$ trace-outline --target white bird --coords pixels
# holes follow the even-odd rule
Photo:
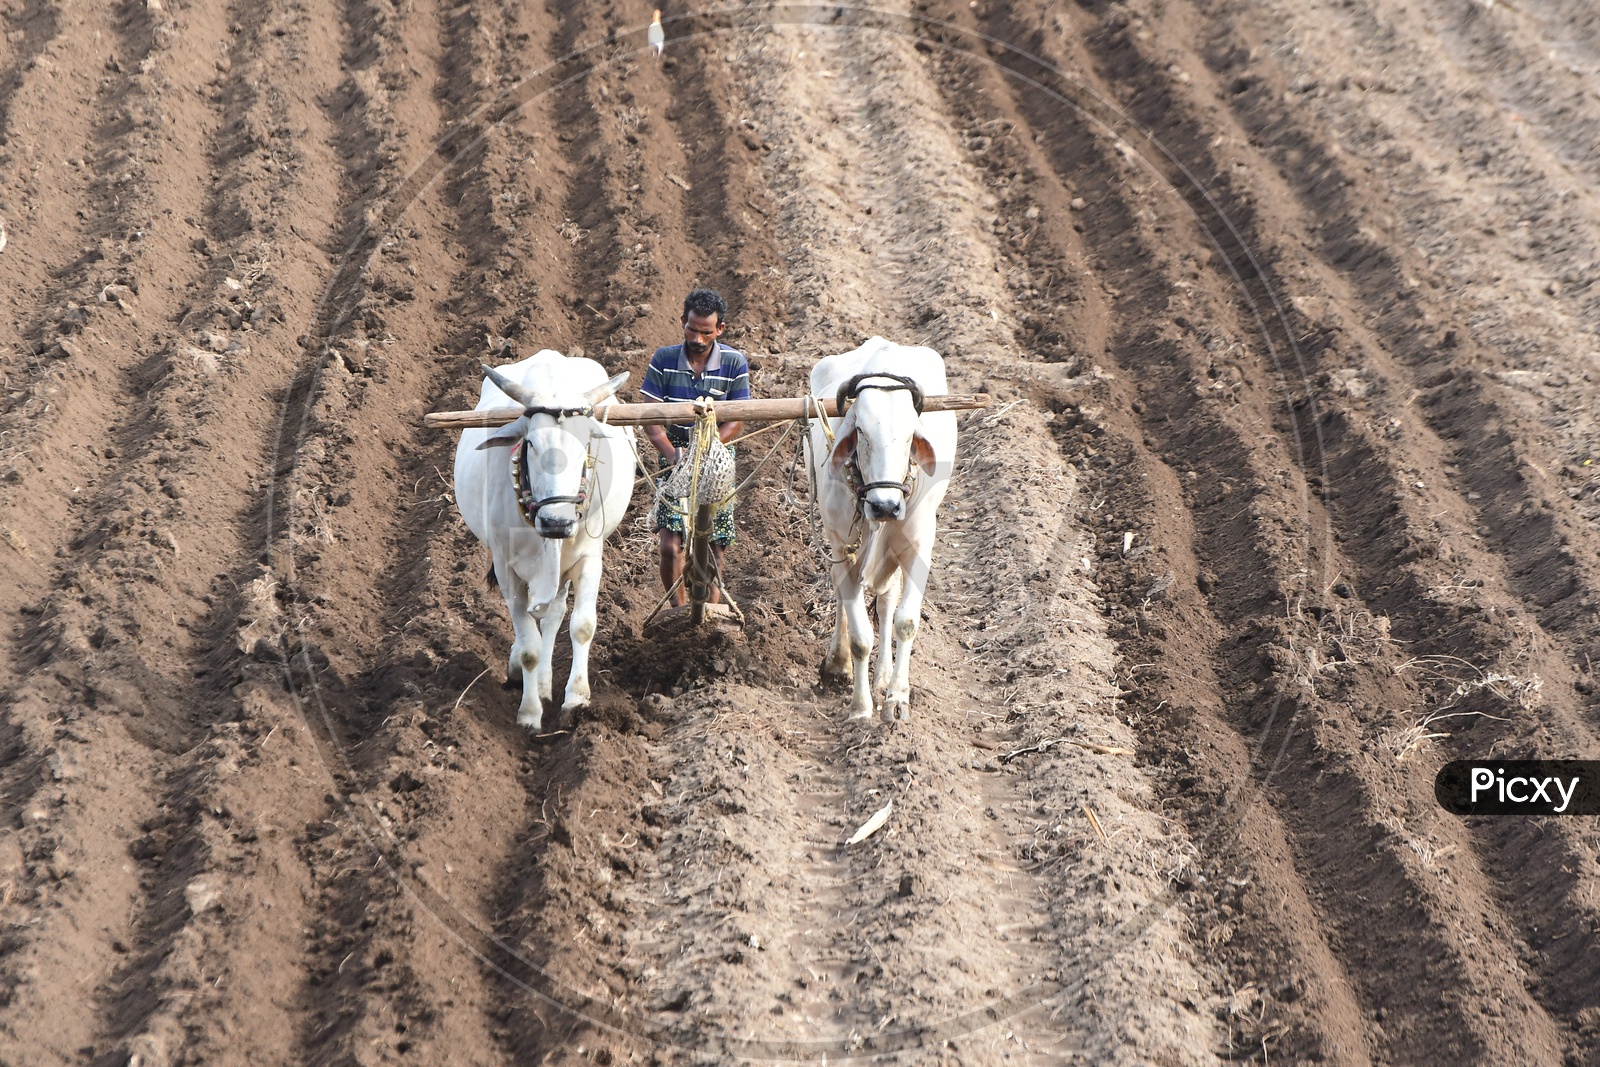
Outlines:
[[[659,60],[664,50],[664,30],[661,24],[661,9],[655,9],[652,23],[647,32],[647,40],[649,45],[655,52],[656,58]]]

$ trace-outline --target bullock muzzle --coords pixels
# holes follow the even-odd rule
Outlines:
[[[537,517],[534,524],[535,530],[540,536],[550,539],[564,540],[572,536],[577,526],[577,518],[557,518],[541,512]]]
[[[853,454],[846,468],[847,483],[855,494],[862,514],[870,520],[885,521],[892,520],[897,521],[905,519],[908,500],[913,490],[916,469],[913,465],[908,471],[904,481],[881,480],[877,481],[865,481],[861,476],[857,459]]]
[[[876,488],[864,494],[862,500],[863,512],[869,520],[885,521],[892,520],[896,521],[904,519],[906,508],[906,495],[900,485],[892,488]]]

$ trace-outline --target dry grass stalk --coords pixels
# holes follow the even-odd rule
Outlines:
[[[1109,847],[1110,843],[1109,839],[1103,830],[1096,816],[1087,803],[1084,803],[1080,805],[1092,828],[1098,837]]]
[[[1124,747],[1106,745],[1095,742],[1062,737],[1050,739],[1014,750],[1000,757],[1001,762],[1009,762],[1021,755],[1036,752],[1043,752],[1058,744],[1072,745],[1100,755],[1134,755],[1136,750]],[[1041,704],[1028,706],[1045,706]]]
[[[892,798],[887,804],[867,820],[845,843],[847,847],[862,842],[880,829],[887,821],[893,809],[893,803]]]
[[[1415,723],[1398,730],[1385,730],[1380,734],[1379,743],[1394,754],[1397,763],[1402,763],[1421,746],[1423,742],[1443,739],[1451,735],[1441,732],[1430,732],[1428,728],[1439,715],[1429,715]]]
[[[492,669],[492,667],[487,667],[471,680],[458,697],[453,707],[453,711],[459,709],[463,700],[474,684]]]

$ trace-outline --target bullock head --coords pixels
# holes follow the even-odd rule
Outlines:
[[[913,463],[930,477],[935,471],[934,449],[921,426],[923,394],[915,381],[905,376],[881,373],[857,375],[840,387],[837,400],[840,411],[849,403],[829,461],[835,472],[854,486],[863,514],[871,520],[904,520],[913,476]]]
[[[487,365],[484,369],[488,377],[500,390],[525,409],[521,417],[490,435],[478,448],[512,447],[512,475],[520,509],[539,535],[553,539],[569,539],[576,531],[587,505],[589,492],[591,420],[595,406],[610,397],[629,376],[623,373],[586,392],[550,396],[531,392]]]

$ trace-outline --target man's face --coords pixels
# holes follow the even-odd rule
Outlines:
[[[683,318],[685,351],[690,358],[698,361],[708,357],[717,338],[721,336],[725,328],[715,312],[708,314],[690,312]]]

